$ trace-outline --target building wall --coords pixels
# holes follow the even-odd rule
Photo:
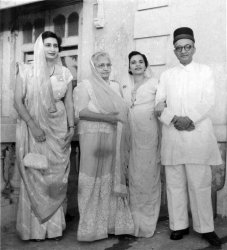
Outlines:
[[[12,14],[10,11],[6,11],[4,16],[5,16],[4,20],[1,20],[1,31],[0,35],[1,45],[1,50],[2,50],[0,58],[1,64],[0,66],[2,74],[0,75],[1,91],[1,124],[3,124],[1,127],[1,141],[9,142],[15,139],[15,120],[16,114],[13,108],[13,95],[15,80],[15,63],[14,65],[15,49],[14,45],[15,43],[15,34],[10,32],[11,26]]]
[[[113,67],[112,77],[113,77],[122,73],[127,72],[128,63],[127,58],[128,53],[134,48],[133,34],[134,24],[134,15],[137,3],[135,0],[128,0],[124,1],[118,0],[90,0],[88,1],[84,1],[83,6],[83,30],[81,36],[81,69],[79,79],[80,81],[90,75],[90,69],[89,60],[92,54],[100,50],[104,50],[109,53],[112,61]],[[98,23],[100,23],[103,22],[103,28],[99,27]],[[98,28],[96,28],[95,23],[96,23]]]

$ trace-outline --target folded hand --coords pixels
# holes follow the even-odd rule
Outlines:
[[[174,116],[173,123],[175,128],[180,131],[186,130],[187,131],[191,131],[195,129],[194,123],[193,122],[189,117],[185,116],[186,117],[178,116]]]

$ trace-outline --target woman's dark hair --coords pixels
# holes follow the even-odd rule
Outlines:
[[[42,33],[42,39],[43,41],[48,38],[54,38],[56,39],[58,44],[59,52],[61,51],[61,47],[62,39],[59,37],[54,33],[50,31],[46,31]]]
[[[129,71],[128,69],[129,74],[133,74],[132,73],[130,70],[130,61],[133,56],[138,55],[142,56],[143,59],[145,64],[146,68],[148,67],[148,62],[147,57],[143,54],[137,51],[134,51],[130,52],[128,56],[129,62]]]

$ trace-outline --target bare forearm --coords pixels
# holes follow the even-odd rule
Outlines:
[[[91,111],[86,108],[79,112],[79,118],[82,120],[92,121],[105,122],[105,116],[106,116],[105,114],[97,113]]]
[[[25,106],[24,103],[25,94],[23,92],[23,82],[19,74],[18,74],[16,78],[16,83],[14,95],[14,106],[18,113],[21,118],[27,123],[30,128],[35,126],[35,124],[31,116]]]
[[[21,118],[27,123],[30,128],[34,126],[35,125],[34,121],[26,108],[23,103],[22,100],[15,99],[14,102],[14,106],[18,113]]]
[[[114,123],[112,118],[114,118],[110,116],[112,115],[106,114],[96,113],[91,111],[86,108],[79,112],[79,118],[82,120],[84,120],[98,122],[103,122],[112,123],[110,124]]]
[[[73,105],[72,90],[72,84],[71,81],[68,85],[68,87],[64,100],[64,104],[66,109],[68,125],[70,128],[74,127],[74,109]]]
[[[70,127],[74,126],[74,111],[73,104],[67,104],[66,102],[66,110],[67,116],[68,126]]]

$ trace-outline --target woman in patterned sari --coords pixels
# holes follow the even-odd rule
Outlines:
[[[65,220],[63,210],[63,204],[66,197],[66,193],[69,169],[70,143],[74,133],[74,125],[72,93],[72,76],[69,70],[61,65],[59,57],[59,52],[61,41],[54,33],[47,31],[38,36],[34,46],[34,65],[19,64],[15,92],[15,107],[19,115],[17,123],[16,140],[18,166],[20,171],[21,179],[20,193],[17,217],[17,230],[20,236],[24,240],[35,240],[39,241],[48,238],[52,238],[59,239],[65,227]],[[48,164],[48,168],[44,170],[40,170],[24,166],[24,158],[27,153],[37,153],[46,156]]]
[[[109,80],[111,69],[111,62],[108,54],[104,52],[96,52],[90,60],[92,73],[90,78],[80,83],[74,90],[74,99],[76,114],[78,114],[80,119],[79,126],[79,136],[81,153],[78,192],[78,198],[80,218],[77,235],[79,241],[92,241],[107,238],[109,233],[117,235],[124,234],[132,234],[134,229],[133,222],[128,203],[128,192],[125,181],[126,168],[128,164],[128,150],[129,152],[127,117],[128,109],[122,98],[120,91],[120,87],[117,82]]]

